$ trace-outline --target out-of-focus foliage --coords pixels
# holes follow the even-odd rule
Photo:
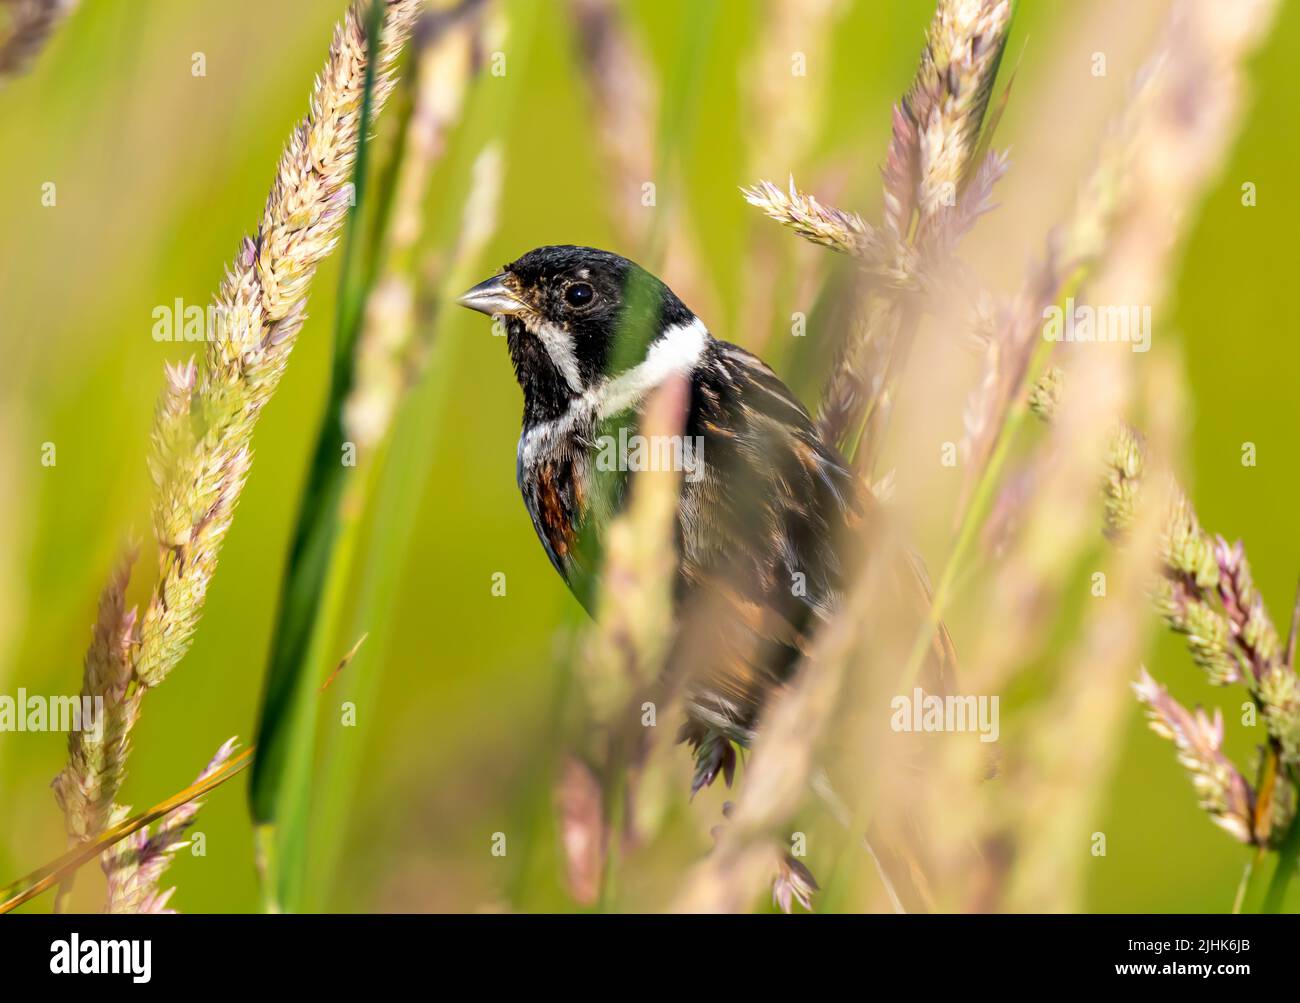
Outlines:
[[[257,220],[283,139],[299,115],[342,2],[109,0],[84,6],[53,39],[29,75],[0,90],[0,189],[5,221],[0,244],[0,693],[75,693],[96,599],[128,527],[149,534],[145,449],[164,361],[185,360],[196,347],[154,340],[155,309],[206,305],[239,239]],[[566,909],[544,752],[555,731],[557,629],[582,618],[537,544],[513,482],[520,402],[501,341],[468,312],[443,325],[429,365],[442,397],[428,455],[398,458],[424,488],[400,586],[384,615],[387,645],[369,653],[381,681],[349,729],[327,708],[336,741],[359,743],[364,780],[346,816],[341,867],[311,891],[317,907],[342,910]],[[1154,341],[1184,359],[1192,412],[1185,480],[1205,524],[1249,542],[1256,583],[1283,623],[1300,559],[1293,500],[1300,485],[1297,313],[1292,288],[1300,144],[1290,56],[1300,44],[1300,7],[1290,3],[1252,68],[1249,114],[1227,168],[1204,202]],[[803,79],[820,83],[814,138],[788,163],[778,140],[751,154],[754,59],[764,28],[761,0],[724,0],[676,140],[684,189],[670,193],[694,232],[703,318],[718,336],[763,350],[784,376],[795,290],[778,294],[765,329],[754,325],[744,247],[772,224],[746,205],[737,187],[788,173],[874,220],[891,106],[913,75],[930,4],[847,1],[828,50]],[[337,260],[321,269],[290,370],[256,433],[254,466],[191,653],[151,700],[138,729],[123,801],[147,805],[183,787],[224,738],[253,734],[278,581],[328,379]],[[1086,168],[1102,124],[1122,101],[1159,13],[1117,0],[1080,4],[1021,3],[1007,61],[1021,63],[997,143],[1013,151],[990,223],[1000,253],[977,267],[1012,288]],[[570,22],[557,11],[501,42],[506,71],[479,86],[517,88],[505,134],[502,227],[477,270],[484,276],[533,245],[566,242],[620,248]],[[1087,906],[1102,910],[1222,910],[1230,903],[1246,851],[1206,822],[1167,746],[1147,732],[1134,702],[1106,808],[1090,829],[1107,833],[1107,855],[1089,860]],[[62,734],[0,734],[0,880],[55,857],[65,838],[48,784],[66,758]],[[250,828],[242,793],[227,787],[211,794],[196,826],[206,835],[206,856],[180,855],[169,873],[181,911],[239,911],[257,908]],[[664,835],[625,865],[621,905],[653,904],[707,847],[723,793],[709,789],[689,805],[669,789]],[[626,8],[668,95],[700,21],[695,0],[634,0]],[[1220,705],[1231,721],[1241,710],[1203,682],[1176,638],[1162,636],[1146,665],[1187,704]],[[73,896],[76,907],[97,908],[102,879],[87,868]],[[435,177],[428,214],[445,219],[461,211]],[[1230,755],[1247,762],[1249,729],[1228,727]],[[939,546],[945,526],[918,519],[921,550]],[[1034,696],[1032,682],[1007,695],[1004,714]],[[455,134],[443,171],[464,171]],[[1244,442],[1257,445],[1257,466],[1241,465]],[[42,444],[55,443],[57,465],[41,465]],[[496,832],[507,834],[506,856],[491,854]],[[1106,76],[1093,76],[1094,53],[1106,54]],[[1255,185],[1257,206],[1242,206],[1244,184]],[[495,574],[505,574],[506,595],[492,594]],[[56,205],[41,204],[45,185],[55,185]]]

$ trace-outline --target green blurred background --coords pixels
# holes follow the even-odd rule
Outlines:
[[[0,692],[74,693],[98,591],[129,531],[149,539],[146,443],[163,364],[190,351],[151,339],[155,306],[208,303],[240,237],[255,227],[283,140],[300,116],[343,0],[100,0],[85,5],[56,36],[32,73],[0,90],[0,188],[5,209],[0,241],[0,479]],[[380,685],[336,741],[358,744],[363,780],[354,802],[328,824],[343,848],[342,866],[313,890],[315,906],[332,910],[566,909],[552,836],[520,821],[547,811],[550,795],[535,764],[549,735],[557,628],[578,622],[574,605],[537,544],[513,483],[520,400],[503,349],[482,318],[466,313],[444,324],[430,367],[439,417],[419,466],[426,485],[381,649],[367,651]],[[1300,6],[1286,3],[1275,32],[1249,71],[1253,91],[1240,140],[1199,213],[1157,338],[1180,343],[1192,406],[1186,476],[1206,528],[1247,539],[1257,580],[1277,621],[1285,622],[1300,561],[1294,498],[1300,484],[1297,313],[1289,279],[1299,221],[1300,117],[1294,102],[1294,53],[1300,49]],[[811,146],[794,161],[753,162],[744,140],[754,126],[747,77],[763,23],[760,0],[727,0],[710,20],[700,0],[637,0],[626,7],[667,92],[686,86],[676,202],[695,231],[715,334],[753,344],[769,333],[739,329],[747,291],[744,248],[756,232],[770,228],[736,193],[756,176],[840,179],[840,201],[875,219],[890,105],[909,82],[932,5],[924,0],[861,0],[843,5],[829,51],[808,68],[823,97]],[[256,436],[256,458],[191,654],[145,705],[123,798],[141,808],[185,786],[224,738],[252,736],[285,548],[327,383],[337,260],[320,271],[294,361]],[[983,266],[1010,287],[1062,211],[1110,113],[1119,105],[1164,4],[1024,2],[1018,14],[1007,59],[1020,65],[998,143],[1012,147],[1013,166],[988,225],[999,253]],[[508,11],[532,7],[529,32],[506,37],[507,73],[478,86],[512,88],[509,119],[488,124],[504,141],[506,172],[501,227],[480,267],[483,276],[536,244],[570,242],[619,248],[570,23],[560,2],[516,0]],[[1087,907],[1098,910],[1226,910],[1247,852],[1206,821],[1168,745],[1145,730],[1135,703],[1109,802],[1091,828],[1108,833],[1108,856],[1089,860]],[[0,735],[0,881],[29,870],[63,849],[62,822],[47,785],[65,759],[63,735]],[[243,779],[212,794],[200,818],[207,856],[181,855],[169,875],[181,911],[243,911],[258,907]],[[1162,637],[1147,664],[1186,703],[1224,704],[1232,723],[1239,695],[1206,686],[1176,640]],[[689,806],[673,800],[662,859],[683,864],[707,849],[720,795],[710,792]],[[430,214],[458,213],[442,177],[465,168],[453,147],[429,203]],[[490,856],[494,831],[532,833],[523,855]],[[138,598],[154,572],[146,544],[131,595]],[[76,905],[96,908],[98,876],[81,880]],[[1248,759],[1248,737],[1230,724],[1230,753]],[[706,30],[702,59],[691,65],[687,40]],[[1242,442],[1258,444],[1258,467],[1241,467]],[[1090,75],[1089,54],[1108,54],[1106,78]],[[1243,208],[1239,187],[1255,182],[1259,206]],[[491,575],[506,573],[508,596],[492,597]],[[57,445],[57,466],[40,465],[43,442]],[[57,184],[57,206],[41,206],[42,184]],[[192,53],[205,53],[207,76],[191,76]]]

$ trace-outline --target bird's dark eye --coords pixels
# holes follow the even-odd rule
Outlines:
[[[564,294],[567,303],[574,307],[581,307],[591,302],[594,297],[594,289],[589,283],[579,282],[569,285]]]

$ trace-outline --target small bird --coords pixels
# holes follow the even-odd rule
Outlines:
[[[688,720],[681,735],[697,752],[694,790],[734,771],[734,742],[748,746],[769,696],[790,680],[818,624],[829,618],[851,570],[840,545],[871,511],[872,501],[835,447],[820,438],[806,408],[766,364],[745,349],[712,336],[704,324],[663,282],[623,256],[590,247],[560,245],[535,248],[459,297],[460,304],[503,322],[509,354],[523,395],[523,422],[517,450],[517,481],[538,537],[555,568],[591,612],[593,569],[586,539],[598,539],[627,498],[627,474],[600,481],[599,444],[637,433],[644,404],[662,382],[677,375],[689,383],[689,399],[682,434],[698,467],[683,478],[677,511],[675,605],[678,613],[708,603],[709,663],[693,675],[685,693]]]

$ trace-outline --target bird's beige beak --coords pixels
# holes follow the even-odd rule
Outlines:
[[[500,273],[474,286],[461,295],[457,301],[460,305],[487,315],[516,315],[524,309],[524,305],[511,291],[506,284],[506,273]]]

